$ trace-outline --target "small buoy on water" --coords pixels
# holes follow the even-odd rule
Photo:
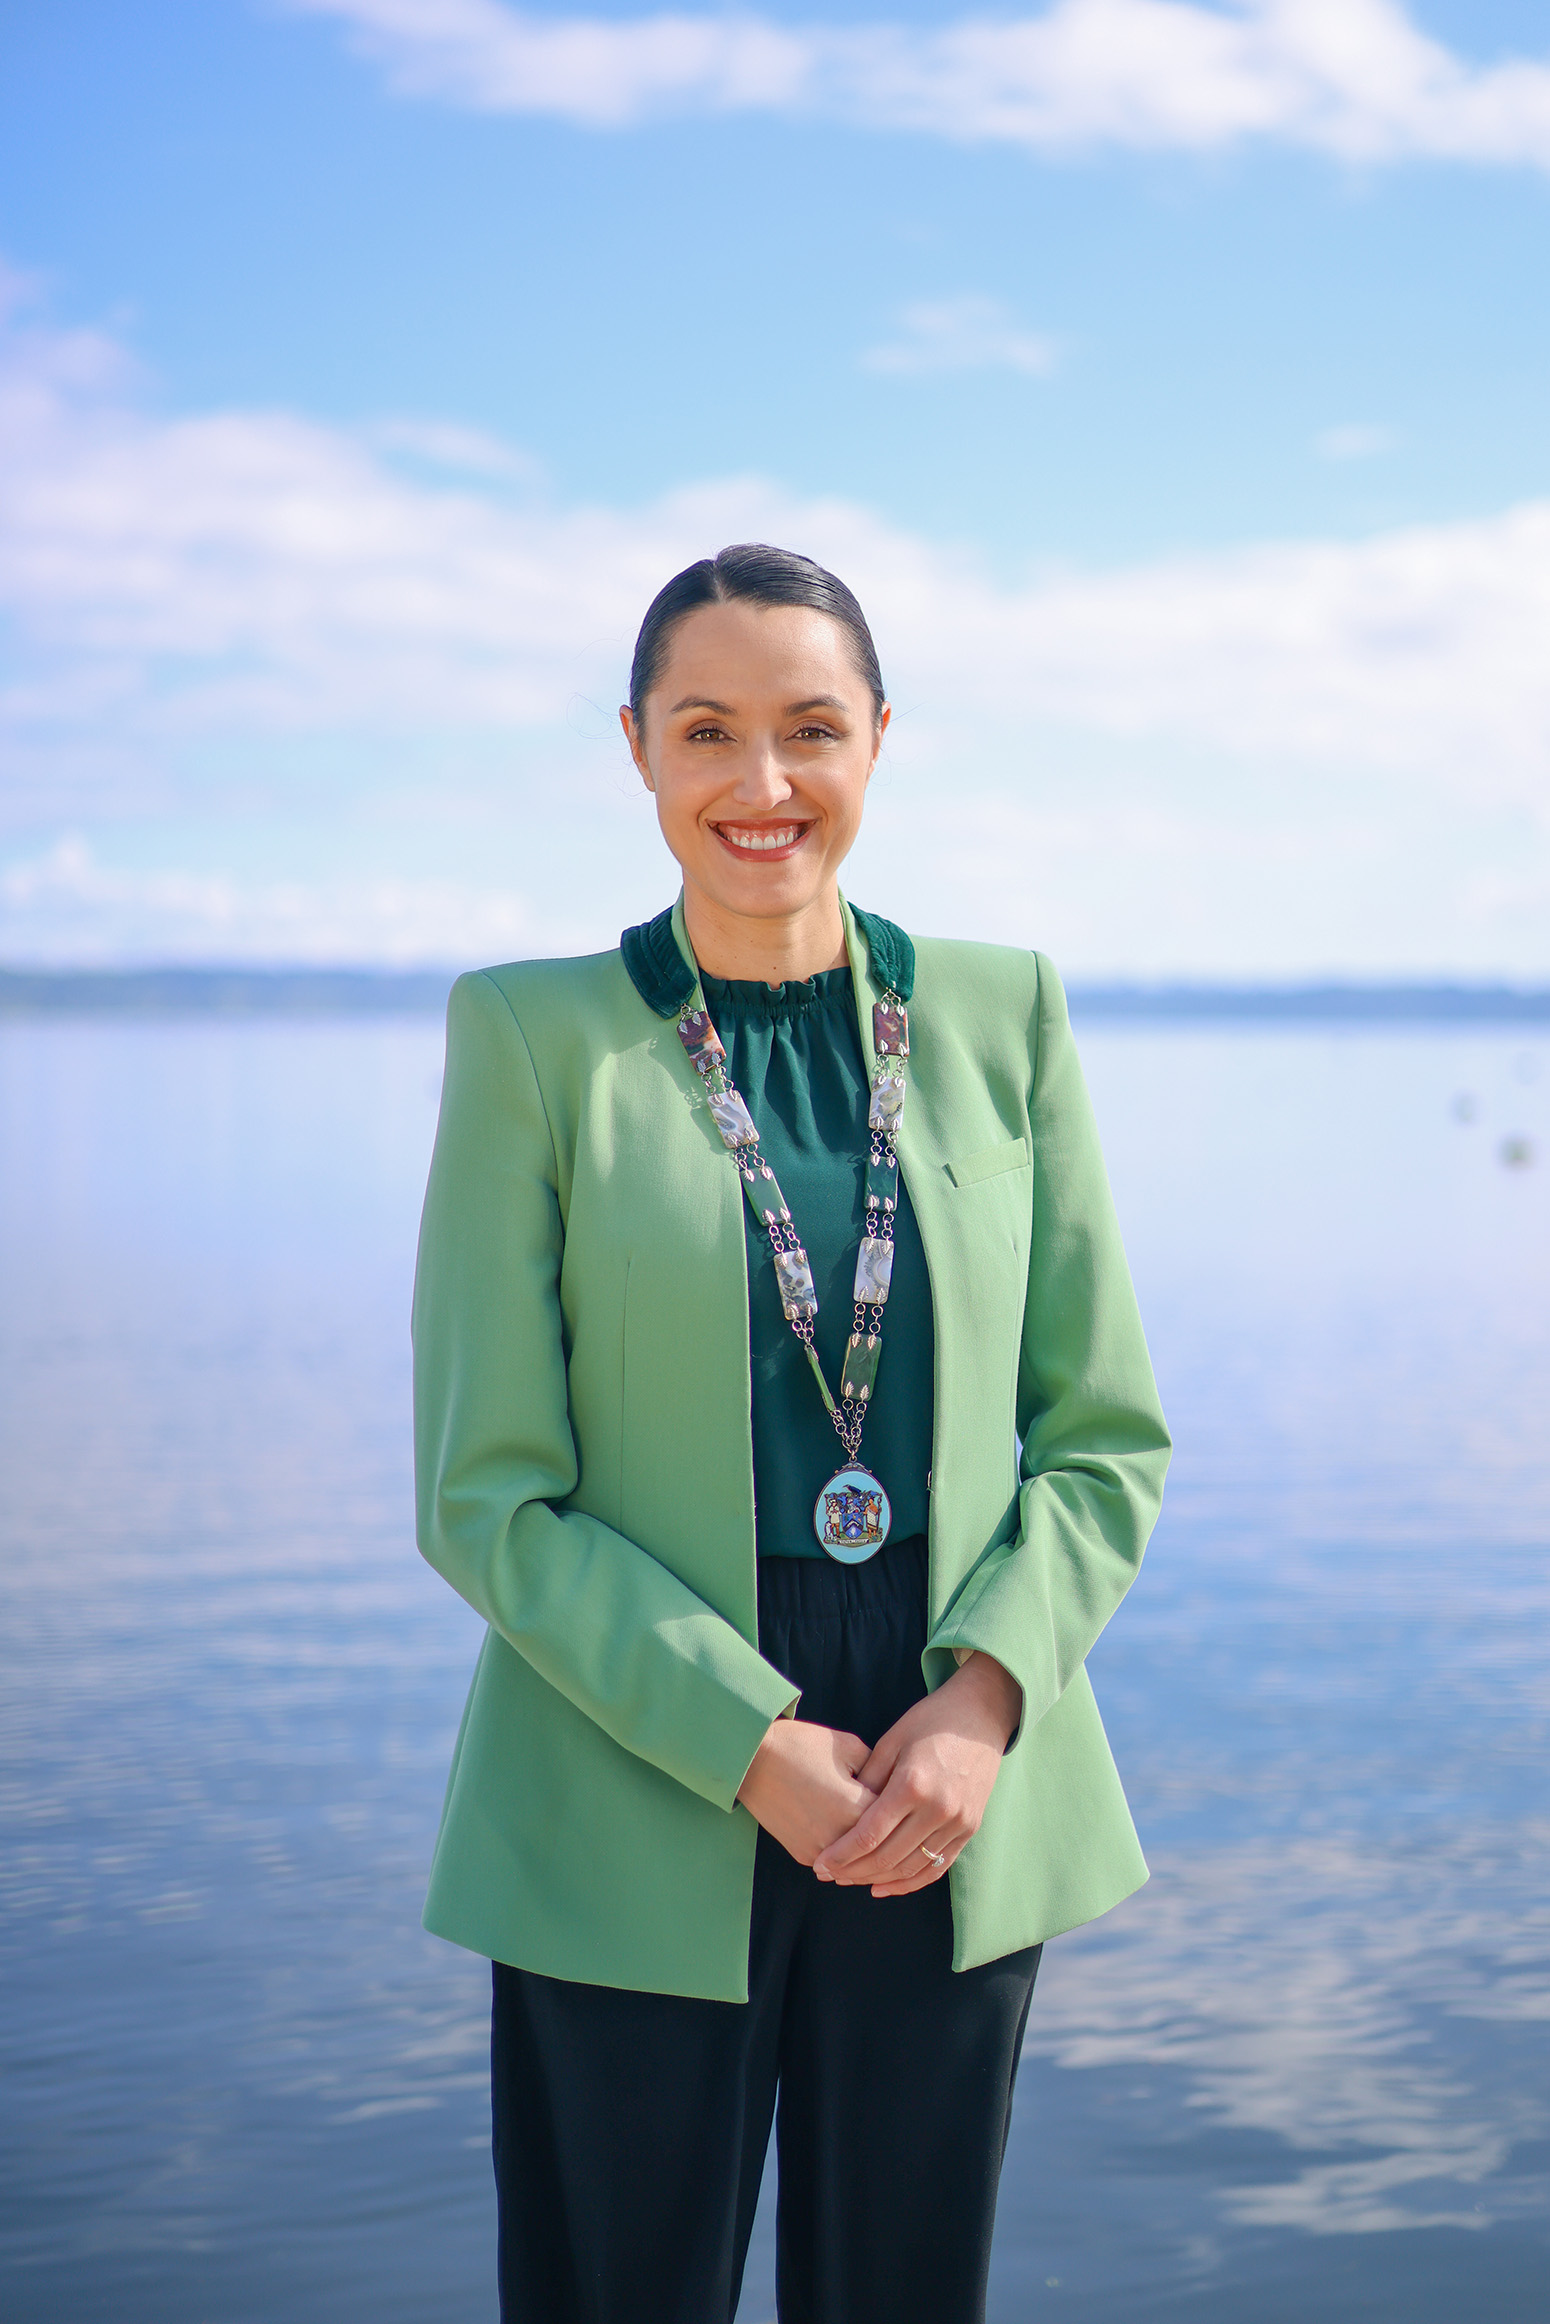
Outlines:
[[[1504,1166],[1511,1168],[1523,1168],[1531,1165],[1534,1160],[1534,1150],[1531,1140],[1523,1136],[1509,1136],[1502,1141],[1499,1150],[1499,1159]]]

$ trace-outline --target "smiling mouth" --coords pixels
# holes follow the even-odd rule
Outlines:
[[[812,827],[811,822],[787,822],[762,825],[719,823],[709,826],[720,840],[733,852],[743,857],[784,858],[794,852]]]

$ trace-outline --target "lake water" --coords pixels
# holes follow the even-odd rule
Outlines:
[[[1545,1879],[1550,1513],[1550,1040],[1538,1034],[1101,1029],[1083,1041],[1178,1453],[1166,1511],[1141,1578],[1091,1665],[1155,1877],[1108,1921],[1050,1945],[1036,1998],[1002,2197],[991,2316],[1013,2320],[1513,2324],[1544,2313],[1550,2273],[1550,1922]],[[477,1626],[411,1545],[406,1323],[413,1238],[439,1083],[440,1030],[426,1021],[0,1024],[0,1572],[1,2315],[29,2324],[487,2324],[494,2312],[485,2076],[487,1969],[419,1931],[419,1894]],[[772,2316],[766,2204],[741,2311],[747,2324]],[[1501,1161],[1510,1137],[1532,1141],[1535,1163]]]

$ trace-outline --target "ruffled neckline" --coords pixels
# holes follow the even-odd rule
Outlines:
[[[823,971],[806,980],[793,980],[774,986],[757,981],[719,979],[706,974],[700,978],[706,1002],[713,1019],[725,1012],[734,1015],[778,1021],[788,1021],[837,1006],[854,1007],[853,975],[848,965]]]

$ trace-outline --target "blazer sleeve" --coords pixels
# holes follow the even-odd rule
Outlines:
[[[1077,1671],[1134,1578],[1159,1509],[1171,1449],[1060,980],[1051,963],[1040,954],[1030,1117],[1033,1155],[1033,1219],[1017,1390],[1017,1428],[1021,1450],[1016,1534],[983,1556],[930,1640],[933,1648],[979,1648],[1001,1662],[1023,1689],[1023,1714],[1012,1748],[1049,1711]]]
[[[793,1705],[792,1687],[733,1626],[650,1554],[598,1519],[564,1505],[580,1473],[569,1413],[559,1285],[563,1245],[555,1152],[537,1074],[518,1021],[496,983],[478,972],[458,979],[449,1001],[446,1076],[420,1235],[413,1313],[417,1534],[423,1556],[539,1674],[625,1748],[728,1811],[769,1723]]]

